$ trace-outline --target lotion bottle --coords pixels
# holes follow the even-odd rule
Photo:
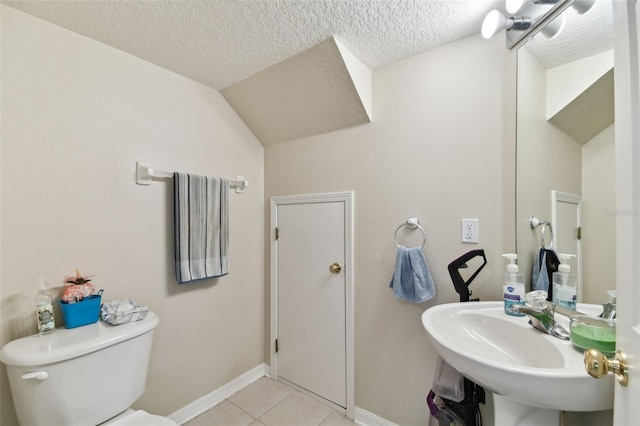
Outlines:
[[[504,274],[503,296],[504,302],[504,310],[506,314],[514,316],[524,316],[525,313],[515,312],[510,309],[512,305],[516,304],[525,305],[525,293],[524,276],[519,271],[518,265],[515,262],[517,258],[516,254],[509,253],[502,256],[509,260],[509,263]]]
[[[577,278],[575,274],[571,272],[571,266],[566,263],[571,258],[577,256],[570,254],[558,254],[558,258],[561,262],[558,267],[558,271],[553,273],[552,277],[553,287],[553,303],[574,310],[576,309],[577,291]]]
[[[53,305],[51,296],[47,291],[45,281],[41,279],[39,281],[40,289],[36,299],[36,305],[37,309],[36,312],[38,327],[38,334],[43,335],[55,329],[55,323]]]

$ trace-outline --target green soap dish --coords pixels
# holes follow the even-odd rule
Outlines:
[[[571,317],[570,328],[570,339],[574,347],[582,352],[592,348],[597,350],[607,357],[614,357],[616,348],[616,328],[615,321],[603,318],[585,315],[577,315]]]

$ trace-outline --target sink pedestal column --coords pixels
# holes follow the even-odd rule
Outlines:
[[[496,426],[537,426],[541,425],[550,426],[560,426],[560,410],[546,409],[526,405],[515,401],[504,396],[493,393],[494,415],[494,422]]]

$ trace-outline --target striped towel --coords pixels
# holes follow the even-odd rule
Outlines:
[[[175,235],[174,239],[175,251],[176,273],[177,280],[180,284],[202,279],[224,276],[228,273],[228,249],[229,245],[228,210],[229,183],[227,179],[199,176],[175,172],[174,177],[174,221]]]

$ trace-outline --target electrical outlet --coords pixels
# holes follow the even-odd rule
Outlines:
[[[462,219],[462,236],[461,241],[464,243],[479,243],[479,223],[478,219]]]

